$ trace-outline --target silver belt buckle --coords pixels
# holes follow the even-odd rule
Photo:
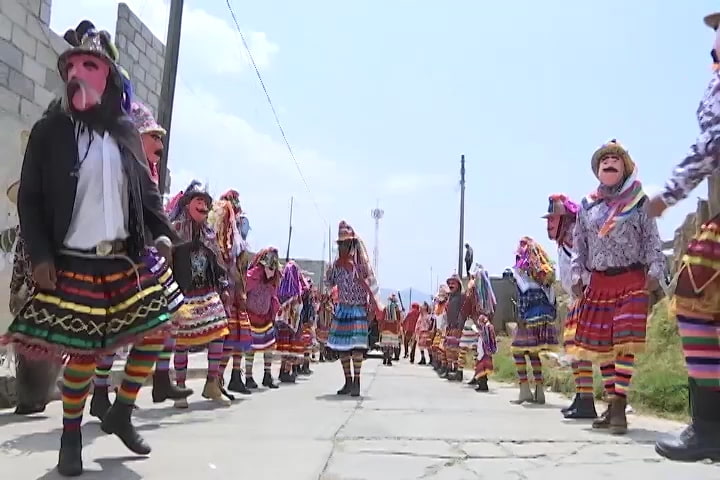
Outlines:
[[[113,250],[113,243],[109,241],[101,241],[96,247],[96,252],[97,256],[101,256],[102,257],[107,256],[111,254]]]

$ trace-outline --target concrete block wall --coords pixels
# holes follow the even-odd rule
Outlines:
[[[128,71],[132,80],[136,98],[146,104],[157,116],[165,56],[165,47],[162,41],[153,35],[150,31],[129,8],[125,3],[119,3],[118,10],[115,39],[120,55],[119,63]]]

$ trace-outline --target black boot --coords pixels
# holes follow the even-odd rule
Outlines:
[[[228,385],[228,390],[234,392],[243,394],[248,395],[252,393],[246,386],[243,382],[242,375],[240,370],[233,369],[231,373],[231,377],[230,381]]]
[[[564,412],[564,418],[569,419],[596,419],[598,415],[595,406],[592,394],[585,394],[581,395],[579,393],[573,403],[573,408],[569,409]]]
[[[478,385],[478,379],[474,377],[468,382],[467,381],[467,385],[471,386],[475,386]]]
[[[274,381],[270,372],[269,371],[265,371],[262,383],[262,385],[271,389],[275,389],[279,388],[277,384]]]
[[[476,391],[479,392],[488,392],[489,390],[488,381],[487,376],[484,376],[477,379],[477,386]]]
[[[351,389],[350,395],[353,397],[359,397],[360,395],[360,379],[359,375],[358,375],[354,377],[353,383]]]
[[[178,387],[171,382],[168,370],[162,371],[155,370],[153,377],[152,398],[154,403],[161,403],[167,400],[177,400],[184,399],[192,395],[193,391],[192,389]]]
[[[62,476],[69,477],[79,476],[83,473],[82,450],[82,438],[80,430],[75,431],[63,431],[61,438],[61,444],[59,454],[59,458],[57,466],[58,473]]]
[[[108,394],[108,386],[95,386],[92,395],[90,409],[90,414],[99,420],[102,421],[111,407]]]
[[[570,411],[574,410],[579,399],[580,395],[580,394],[576,393],[571,404],[567,407],[561,408],[561,412],[564,416],[566,414]]]
[[[350,394],[352,390],[353,382],[352,377],[345,377],[345,383],[343,387],[339,390],[337,391],[337,395],[346,395]]]
[[[321,363],[325,363],[325,359],[324,350],[322,349],[320,349],[319,356],[319,362]]]
[[[419,362],[418,361],[418,365],[425,365],[427,364],[426,359],[424,355],[425,354],[421,354],[421,358]]]
[[[131,421],[131,415],[133,410],[133,406],[122,403],[116,400],[103,420],[101,426],[102,431],[108,434],[115,434],[125,445],[131,451],[139,455],[149,455],[152,449],[136,430]]]
[[[716,462],[720,460],[720,411],[718,407],[720,403],[720,392],[700,387],[694,379],[689,379],[689,393],[691,416],[691,423],[679,436],[663,438],[656,443],[655,450],[660,455],[673,461],[695,461],[710,459]]]
[[[258,389],[258,385],[255,381],[251,373],[250,375],[246,375],[246,377],[245,384],[248,389]]]
[[[287,371],[284,371],[280,373],[279,378],[280,382],[283,383],[295,383],[296,379],[291,372]]]
[[[310,362],[309,360],[305,360],[302,367],[302,374],[308,376],[313,374],[313,372],[310,368]]]

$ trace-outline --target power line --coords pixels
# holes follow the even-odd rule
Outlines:
[[[280,121],[276,110],[261,75],[244,35],[242,32],[234,12],[231,5],[230,0],[226,0],[226,4],[252,65],[265,95],[274,117],[277,126],[280,132],[284,142],[301,178],[319,216],[327,227],[328,223],[323,215],[314,197],[307,181],[303,173],[299,163],[289,142]]]

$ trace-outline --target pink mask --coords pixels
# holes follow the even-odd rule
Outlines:
[[[67,61],[67,92],[73,108],[78,111],[85,111],[100,104],[102,96],[106,88],[110,71],[110,67],[107,62],[94,55],[86,54],[77,54],[69,57]]]
[[[199,223],[203,223],[207,220],[209,211],[209,207],[205,201],[202,197],[194,197],[190,202],[187,208],[191,217],[194,221]]]
[[[164,149],[162,135],[152,132],[143,134],[141,136],[144,151],[148,161],[152,179],[156,184],[159,183],[159,178],[158,165]]]

